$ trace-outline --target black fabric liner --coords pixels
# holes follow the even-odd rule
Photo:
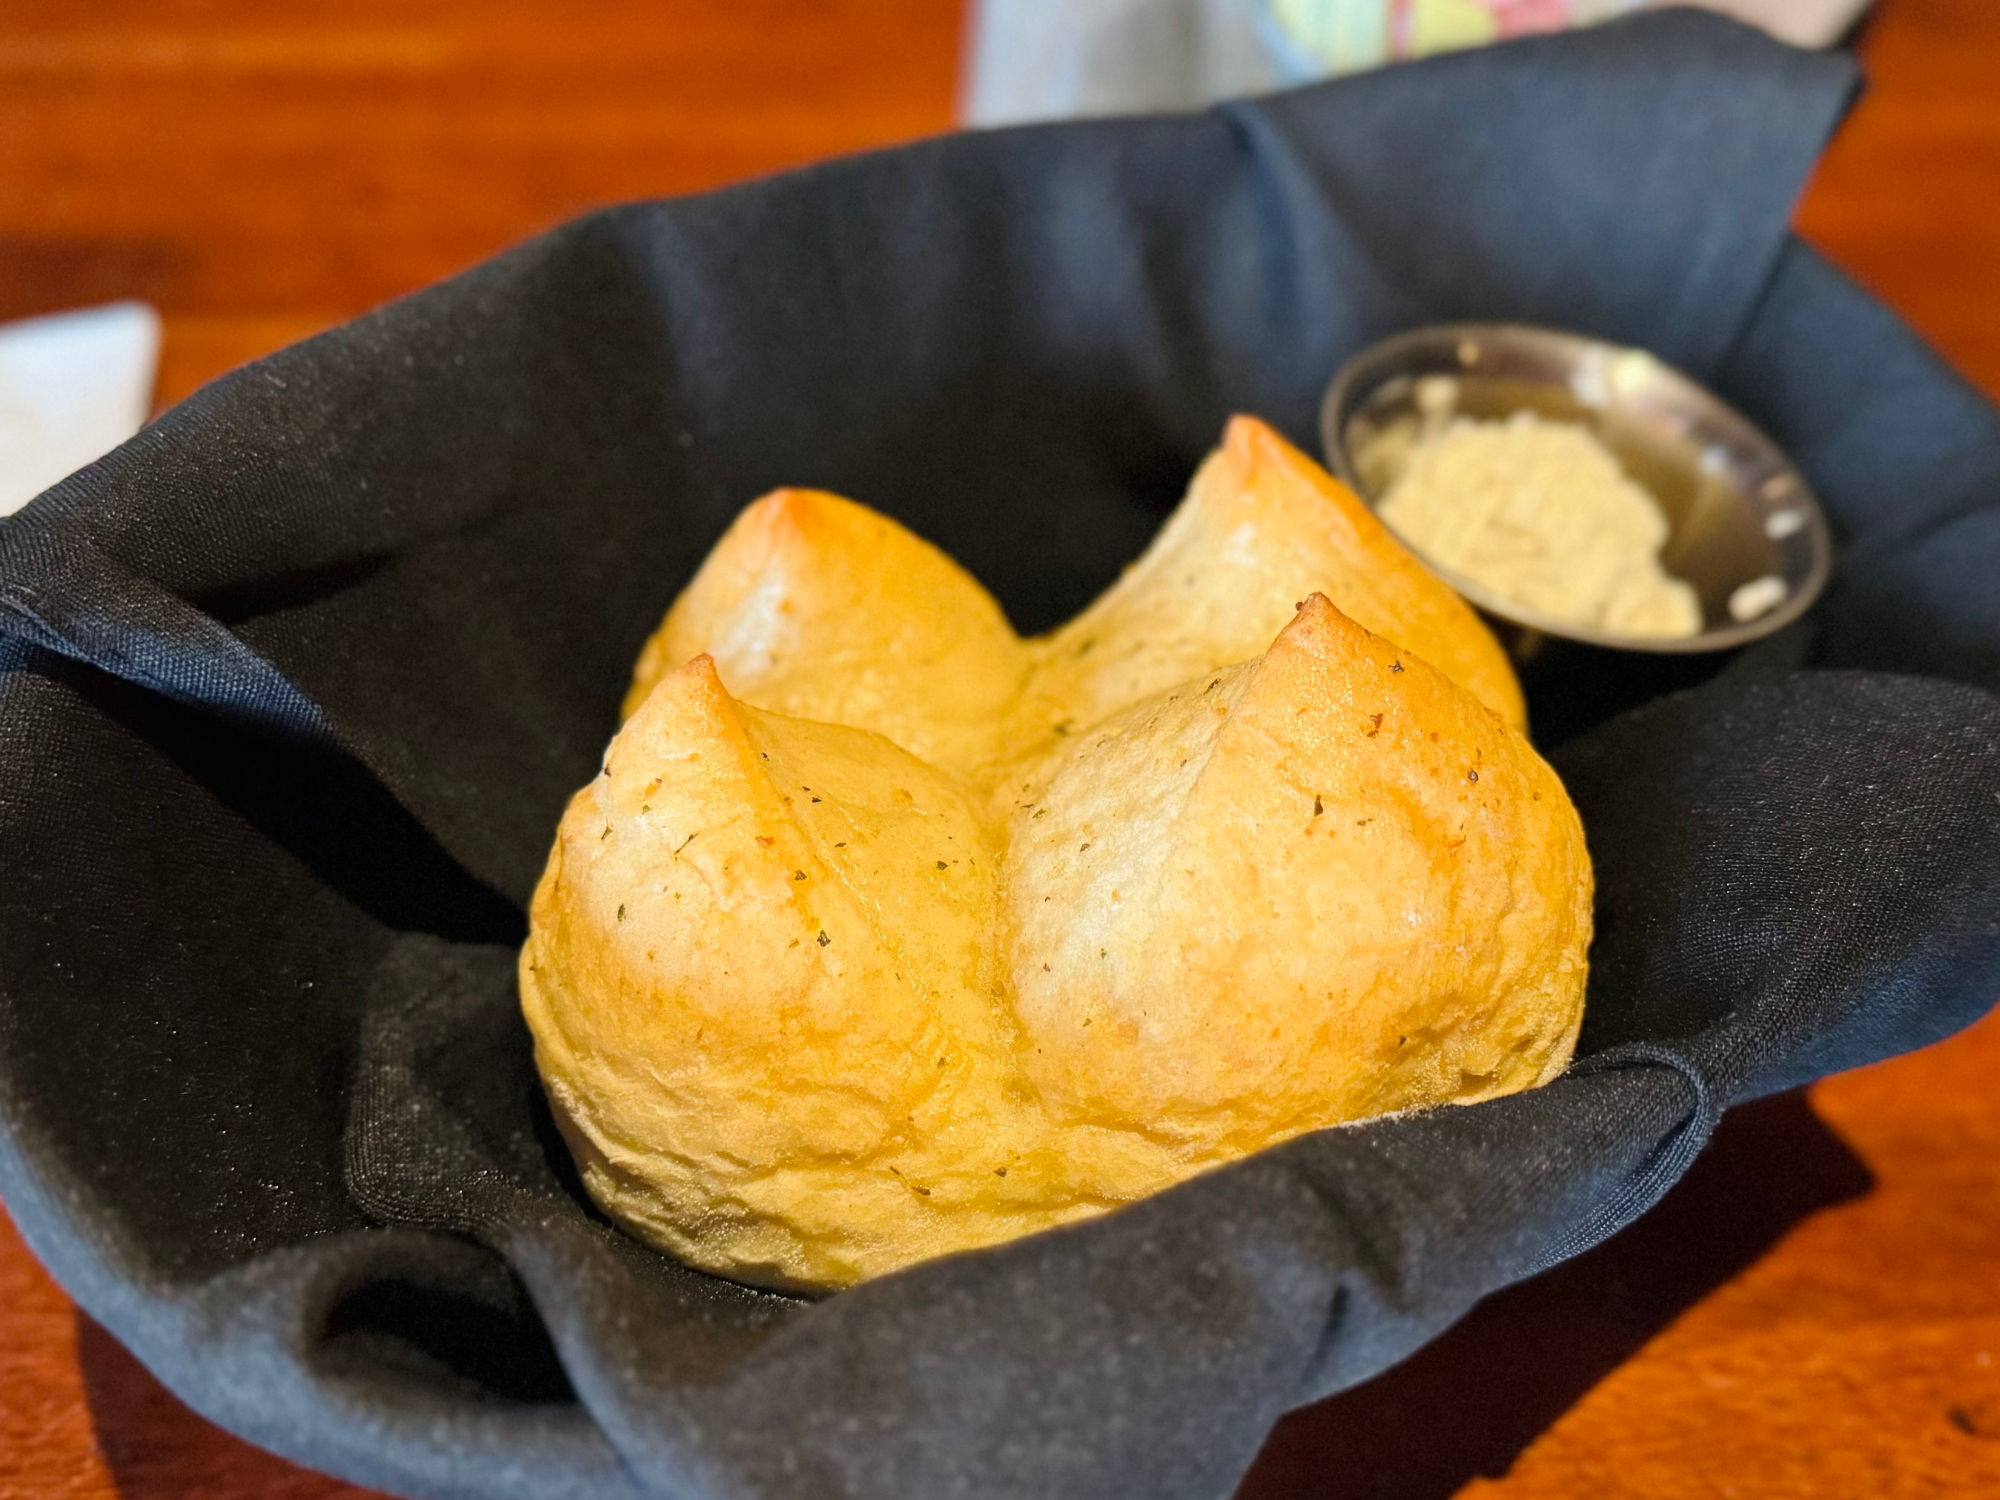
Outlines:
[[[1854,89],[1853,69],[1704,15],[1677,12],[1410,66],[1206,114],[957,136],[688,199],[603,212],[215,383],[0,528],[0,1191],[25,1237],[79,1301],[198,1411],[288,1457],[409,1496],[1210,1498],[1226,1494],[1282,1412],[1375,1375],[1446,1329],[1481,1297],[1610,1236],[1660,1197],[1730,1105],[1945,1036],[2000,995],[2000,462],[2000,418],[1885,311],[1786,232],[1795,193]],[[1646,345],[1719,389],[1791,450],[1834,516],[1843,563],[1814,620],[1633,711],[1610,710],[1684,679],[1538,681],[1539,722],[1595,726],[1552,748],[1587,825],[1602,892],[1586,1029],[1575,1067],[1537,1093],[1309,1135],[1087,1225],[928,1265],[816,1304],[757,1293],[690,1271],[616,1233],[583,1200],[542,1103],[512,986],[522,907],[566,795],[593,772],[638,644],[737,508],[781,482],[837,488],[899,517],[967,563],[1028,630],[1075,610],[1143,545],[1235,409],[1308,439],[1320,390],[1343,356],[1396,328],[1457,317],[1543,321]]]

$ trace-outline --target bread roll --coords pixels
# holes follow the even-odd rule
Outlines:
[[[1395,1110],[1479,1099],[1546,1081],[1566,1065],[1581,1017],[1592,883],[1580,826],[1559,782],[1518,731],[1519,690],[1478,622],[1269,429],[1240,418],[1155,547],[1087,614],[1044,641],[1021,644],[974,581],[902,529],[835,498],[790,491],[754,506],[724,540],[653,640],[603,773],[572,799],[532,906],[520,990],[552,1106],[594,1200],[630,1231],[694,1265],[756,1285],[817,1292],[1098,1213],[1297,1132]],[[1321,580],[1385,626],[1374,633],[1315,590]]]
[[[888,518],[836,495],[787,488],[748,506],[719,542],[642,651],[623,710],[628,718],[662,678],[698,654],[709,654],[732,689],[758,706],[788,715],[873,730],[943,769],[965,773],[995,758],[1002,713],[1018,694],[1027,651],[988,592],[944,553]]]
[[[868,508],[823,492],[783,489],[749,506],[726,533],[643,650],[623,710],[628,717],[666,674],[699,653],[709,653],[732,692],[763,709],[880,732],[933,765],[987,785],[1126,704],[1262,652],[1304,596],[1320,591],[1355,621],[1431,662],[1518,728],[1525,728],[1524,701],[1503,651],[1470,607],[1401,545],[1350,490],[1259,420],[1238,416],[1148,551],[1082,615],[1047,636],[1023,643],[985,589],[938,549]]]
[[[1200,467],[1185,498],[1148,549],[1111,588],[1071,622],[1031,645],[1027,702],[1016,714],[1030,735],[1046,724],[1088,725],[1134,700],[1261,653],[1305,596],[1320,591],[1355,622],[1426,659],[1517,728],[1525,728],[1525,704],[1504,652],[1470,607],[1410,553],[1349,489],[1260,420],[1239,416],[1229,421],[1222,444]]]

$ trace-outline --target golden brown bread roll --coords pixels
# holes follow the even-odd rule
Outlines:
[[[893,521],[847,499],[816,491],[787,488],[751,504],[724,535],[643,649],[622,711],[629,718],[659,680],[698,654],[708,654],[745,700],[787,715],[873,730],[938,766],[964,772],[993,758],[1002,712],[1015,697],[1026,662],[1026,650],[987,591],[946,555]]]
[[[731,691],[766,710],[874,730],[941,768],[985,782],[997,778],[1002,762],[1038,758],[1062,735],[1193,676],[1259,655],[1307,594],[1321,591],[1355,621],[1426,658],[1518,728],[1526,726],[1523,700],[1504,653],[1470,607],[1415,559],[1346,487],[1259,420],[1238,416],[1150,548],[1090,608],[1051,635],[1023,643],[979,582],[933,546],[865,506],[822,492],[783,489],[748,507],[717,545],[642,652],[623,710],[628,717],[660,679],[698,653],[710,654]]]
[[[1415,559],[1349,489],[1259,420],[1240,416],[1230,420],[1221,446],[1201,465],[1186,496],[1143,556],[1081,615],[1031,646],[1029,705],[1040,699],[1042,720],[1089,724],[1129,702],[1263,652],[1304,596],[1320,591],[1355,622],[1425,658],[1518,728],[1525,728],[1524,700],[1502,649],[1465,601]]]
[[[1581,829],[1559,782],[1516,729],[1520,696],[1490,636],[1378,532],[1354,523],[1297,452],[1241,418],[1158,544],[1078,623],[1023,647],[977,584],[927,545],[847,502],[790,491],[754,506],[719,546],[653,642],[604,772],[573,798],[533,904],[520,986],[548,1094],[593,1196],[619,1223],[693,1264],[758,1285],[822,1290],[1095,1213],[1302,1130],[1390,1111],[1487,1097],[1547,1080],[1567,1063],[1580,1019],[1592,889]],[[1321,574],[1398,632],[1393,645],[1318,596],[1273,603],[1272,588]],[[1475,696],[1429,665],[1408,640],[1423,639],[1484,691]],[[1245,621],[1276,615],[1264,640],[1242,649]]]
[[[1010,821],[1001,911],[1013,1010],[1034,1046],[1022,1056],[1023,1070],[1054,1119],[1137,1123],[1206,1163],[1321,1125],[1447,1100],[1472,1101],[1547,1081],[1566,1064],[1579,1020],[1591,881],[1579,824],[1557,779],[1522,737],[1419,658],[1371,634],[1314,594],[1261,657],[1132,705],[1069,744],[1026,781]]]

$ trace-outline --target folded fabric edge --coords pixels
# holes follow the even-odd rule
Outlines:
[[[151,1280],[133,1259],[98,1234],[80,1189],[64,1189],[31,1164],[12,1132],[0,1132],[0,1196],[24,1243],[72,1300],[196,1415],[278,1456],[344,1480],[424,1500],[556,1500],[645,1495],[594,1421],[579,1406],[538,1410],[447,1400],[388,1419],[379,1402],[356,1401],[338,1379],[310,1370],[285,1347],[285,1335],[309,1341],[343,1292],[368,1281],[434,1265],[438,1258],[488,1253],[459,1236],[440,1232],[384,1228],[345,1231],[263,1254],[194,1286],[167,1287]],[[446,1476],[458,1454],[477,1455],[459,1480]],[[19,1117],[0,1099],[0,1116]]]

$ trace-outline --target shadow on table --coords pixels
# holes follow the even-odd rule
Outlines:
[[[376,1494],[295,1466],[234,1437],[188,1409],[96,1322],[79,1311],[76,1315],[77,1355],[98,1446],[124,1500],[379,1500]]]
[[[1730,1112],[1690,1172],[1655,1209],[1619,1236],[1576,1260],[1491,1297],[1441,1338],[1401,1365],[1359,1387],[1293,1414],[1278,1426],[1235,1500],[1444,1500],[1478,1477],[1499,1478],[1523,1450],[1596,1384],[1683,1311],[1758,1259],[1791,1227],[1818,1210],[1859,1197],[1873,1185],[1867,1169],[1813,1113],[1804,1093],[1789,1093]]]

